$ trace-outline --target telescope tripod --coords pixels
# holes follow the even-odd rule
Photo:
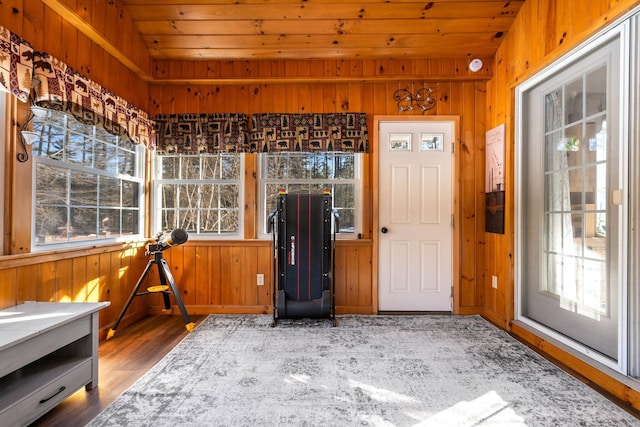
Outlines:
[[[166,262],[162,257],[162,251],[152,251],[153,258],[148,263],[145,269],[131,293],[124,307],[113,326],[109,331],[107,335],[107,341],[115,334],[116,330],[126,311],[135,297],[156,293],[161,293],[163,297],[165,311],[171,309],[171,304],[169,295],[173,293],[181,313],[185,321],[185,327],[190,333],[195,327],[195,323],[192,322],[185,308],[175,281]],[[161,285],[149,287],[147,291],[139,292],[137,291],[154,265],[157,267]]]

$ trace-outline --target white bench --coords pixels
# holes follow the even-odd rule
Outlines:
[[[2,426],[16,426],[29,424],[51,409],[67,397],[84,386],[88,391],[98,386],[98,311],[108,306],[110,302],[88,303],[27,302],[22,304],[0,311],[0,418]]]

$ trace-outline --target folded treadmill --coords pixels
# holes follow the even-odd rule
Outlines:
[[[277,198],[277,207],[269,217],[269,224],[273,239],[274,251],[273,327],[279,319],[328,318],[335,326],[335,293],[333,280],[334,270],[336,231],[338,224],[338,215],[332,207],[331,191],[326,191],[322,194],[291,194],[281,191]]]

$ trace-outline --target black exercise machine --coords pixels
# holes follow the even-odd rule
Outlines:
[[[322,194],[291,194],[281,191],[277,197],[277,208],[269,215],[269,227],[272,234],[274,251],[273,266],[273,321],[272,326],[276,326],[278,319],[329,318],[335,327],[335,300],[334,275],[336,231],[338,227],[338,215],[332,207],[331,191],[326,191]]]

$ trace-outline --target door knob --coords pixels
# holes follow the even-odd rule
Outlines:
[[[388,232],[388,228],[386,227],[382,227],[381,230],[382,233],[385,234]]]

